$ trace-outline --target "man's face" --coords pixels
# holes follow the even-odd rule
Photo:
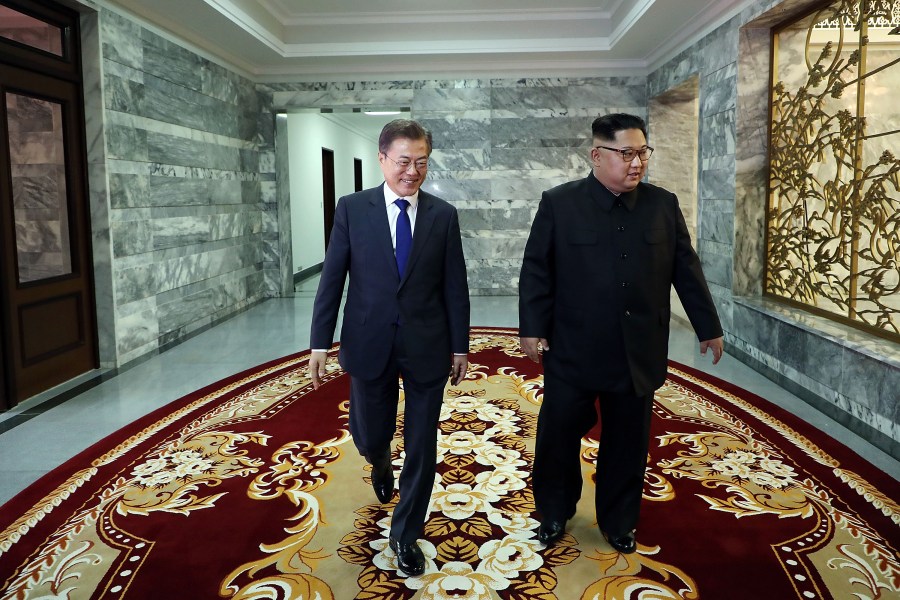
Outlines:
[[[646,139],[641,129],[628,129],[617,131],[614,141],[602,140],[598,138],[593,139],[591,157],[594,167],[593,171],[598,180],[611,191],[617,193],[624,193],[633,190],[642,179],[646,171],[647,162],[642,162],[637,155],[629,162],[624,161],[622,155],[616,151],[597,147],[604,146],[621,150],[628,149],[638,150],[646,145]]]
[[[379,153],[379,163],[388,187],[399,197],[411,196],[418,191],[425,178],[427,172],[428,146],[426,139],[415,140],[404,138],[397,138],[391,144],[386,153]],[[410,163],[404,168],[396,163]],[[423,165],[416,169],[416,164]]]

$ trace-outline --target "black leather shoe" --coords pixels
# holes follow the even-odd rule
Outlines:
[[[407,575],[413,577],[423,574],[425,567],[425,559],[423,554],[417,543],[406,544],[400,543],[394,538],[390,536],[389,541],[390,547],[397,557],[398,565],[401,571]]]
[[[603,533],[609,544],[617,551],[623,554],[630,554],[636,552],[636,542],[634,531],[616,537],[610,536],[604,532]]]
[[[381,504],[389,503],[393,495],[394,485],[394,473],[389,458],[386,460],[373,463],[371,475],[371,482],[377,498]]]
[[[565,523],[555,520],[544,520],[541,524],[538,530],[538,541],[543,544],[550,545],[554,543],[561,538],[565,531]]]

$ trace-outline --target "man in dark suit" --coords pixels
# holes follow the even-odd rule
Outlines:
[[[341,331],[340,365],[351,375],[350,430],[358,450],[372,466],[371,481],[379,502],[389,502],[395,489],[390,444],[395,432],[399,397],[398,376],[402,376],[405,396],[404,444],[406,456],[399,480],[399,500],[393,512],[389,544],[397,556],[399,569],[410,576],[424,572],[425,559],[415,540],[422,535],[436,470],[437,429],[447,375],[456,386],[466,373],[470,311],[467,281],[457,213],[452,205],[420,189],[425,178],[432,145],[431,134],[415,121],[397,119],[385,126],[380,135],[378,159],[386,181],[380,186],[340,198],[313,309],[309,368],[315,389],[325,375],[326,351],[332,344],[342,293],[349,272],[349,284]]]
[[[649,425],[654,392],[666,379],[671,287],[675,288],[700,341],[701,354],[712,349],[714,365],[723,352],[722,328],[675,195],[661,188],[641,182],[652,150],[646,143],[646,127],[642,118],[621,113],[598,117],[593,123],[592,172],[584,179],[566,183],[544,192],[526,245],[520,279],[520,343],[527,356],[537,362],[543,353],[544,396],[538,419],[533,479],[535,502],[542,519],[537,538],[548,545],[563,535],[566,521],[574,515],[581,492],[580,442],[597,421],[595,402],[599,396],[602,429],[596,467],[596,515],[600,531],[617,551],[628,554],[637,550],[634,533],[638,519],[649,441]]]

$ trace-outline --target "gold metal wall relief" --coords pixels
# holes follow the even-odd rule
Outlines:
[[[900,0],[837,0],[773,32],[771,121],[770,126],[769,187],[767,214],[766,294],[900,341],[900,149],[900,109],[894,91],[900,87]]]

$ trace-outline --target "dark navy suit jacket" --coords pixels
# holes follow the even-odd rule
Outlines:
[[[332,344],[342,292],[349,273],[349,283],[341,330],[339,359],[343,368],[354,377],[373,379],[383,373],[390,355],[396,328],[399,321],[411,358],[411,366],[420,382],[433,380],[449,374],[452,354],[468,353],[469,317],[470,309],[466,272],[456,208],[443,200],[420,189],[412,246],[406,272],[401,280],[396,265],[382,185],[346,196],[339,200],[314,306],[311,333],[311,348],[329,348]]]

